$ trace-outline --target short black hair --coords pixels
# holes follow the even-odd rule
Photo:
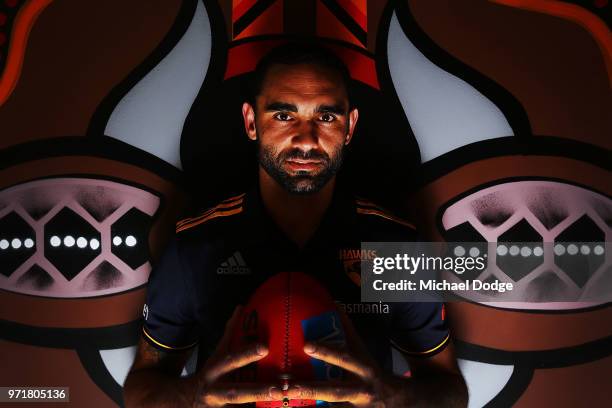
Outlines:
[[[279,64],[284,65],[313,64],[322,67],[329,68],[336,71],[340,74],[347,93],[350,108],[352,105],[352,89],[350,73],[347,67],[341,59],[335,54],[329,50],[313,42],[307,41],[301,41],[284,44],[273,49],[261,59],[254,70],[249,84],[248,101],[255,107],[255,98],[260,93],[266,75],[271,66]]]

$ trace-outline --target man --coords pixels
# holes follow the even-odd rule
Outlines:
[[[350,267],[356,260],[351,258],[362,241],[408,241],[416,239],[411,226],[370,202],[352,197],[336,185],[336,174],[342,162],[344,147],[350,143],[358,118],[358,110],[350,104],[349,89],[350,80],[346,67],[333,55],[317,47],[301,44],[290,44],[276,49],[260,62],[256,70],[251,101],[243,103],[242,112],[247,136],[258,145],[259,168],[258,181],[252,191],[226,200],[199,216],[178,222],[175,239],[151,275],[145,312],[145,323],[135,362],[125,382],[126,406],[216,406],[283,399],[279,383],[230,384],[222,380],[224,375],[266,357],[267,344],[257,344],[238,352],[228,350],[228,335],[235,329],[237,312],[231,313],[266,279],[281,271],[298,270],[312,274],[325,285],[353,323],[345,319],[348,332],[352,333],[363,349],[359,353],[336,350],[322,344],[308,343],[303,350],[313,357],[341,367],[358,380],[336,383],[299,382],[288,389],[290,398],[338,402],[350,406],[466,406],[467,389],[458,369],[444,320],[442,305],[437,303],[396,303],[368,308],[361,305],[358,275]],[[410,378],[391,375],[391,345],[404,352],[410,364]],[[192,377],[178,378],[192,349],[197,343],[203,364]]]

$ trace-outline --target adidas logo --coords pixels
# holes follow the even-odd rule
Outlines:
[[[250,274],[251,272],[250,268],[248,268],[241,254],[237,251],[232,255],[224,262],[217,268],[217,274],[228,274],[237,275]]]

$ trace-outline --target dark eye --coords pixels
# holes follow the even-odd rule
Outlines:
[[[320,118],[321,121],[326,122],[332,122],[337,119],[336,118],[335,115],[334,115],[330,113],[323,113]]]
[[[280,121],[288,121],[292,120],[292,117],[287,113],[283,112],[279,112],[274,115],[274,118]]]

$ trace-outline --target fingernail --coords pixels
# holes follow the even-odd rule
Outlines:
[[[268,351],[268,349],[265,345],[261,344],[257,344],[256,347],[256,351],[258,355],[263,356],[267,355]]]
[[[316,346],[312,343],[309,342],[304,345],[304,352],[308,353],[312,353],[316,350]]]

